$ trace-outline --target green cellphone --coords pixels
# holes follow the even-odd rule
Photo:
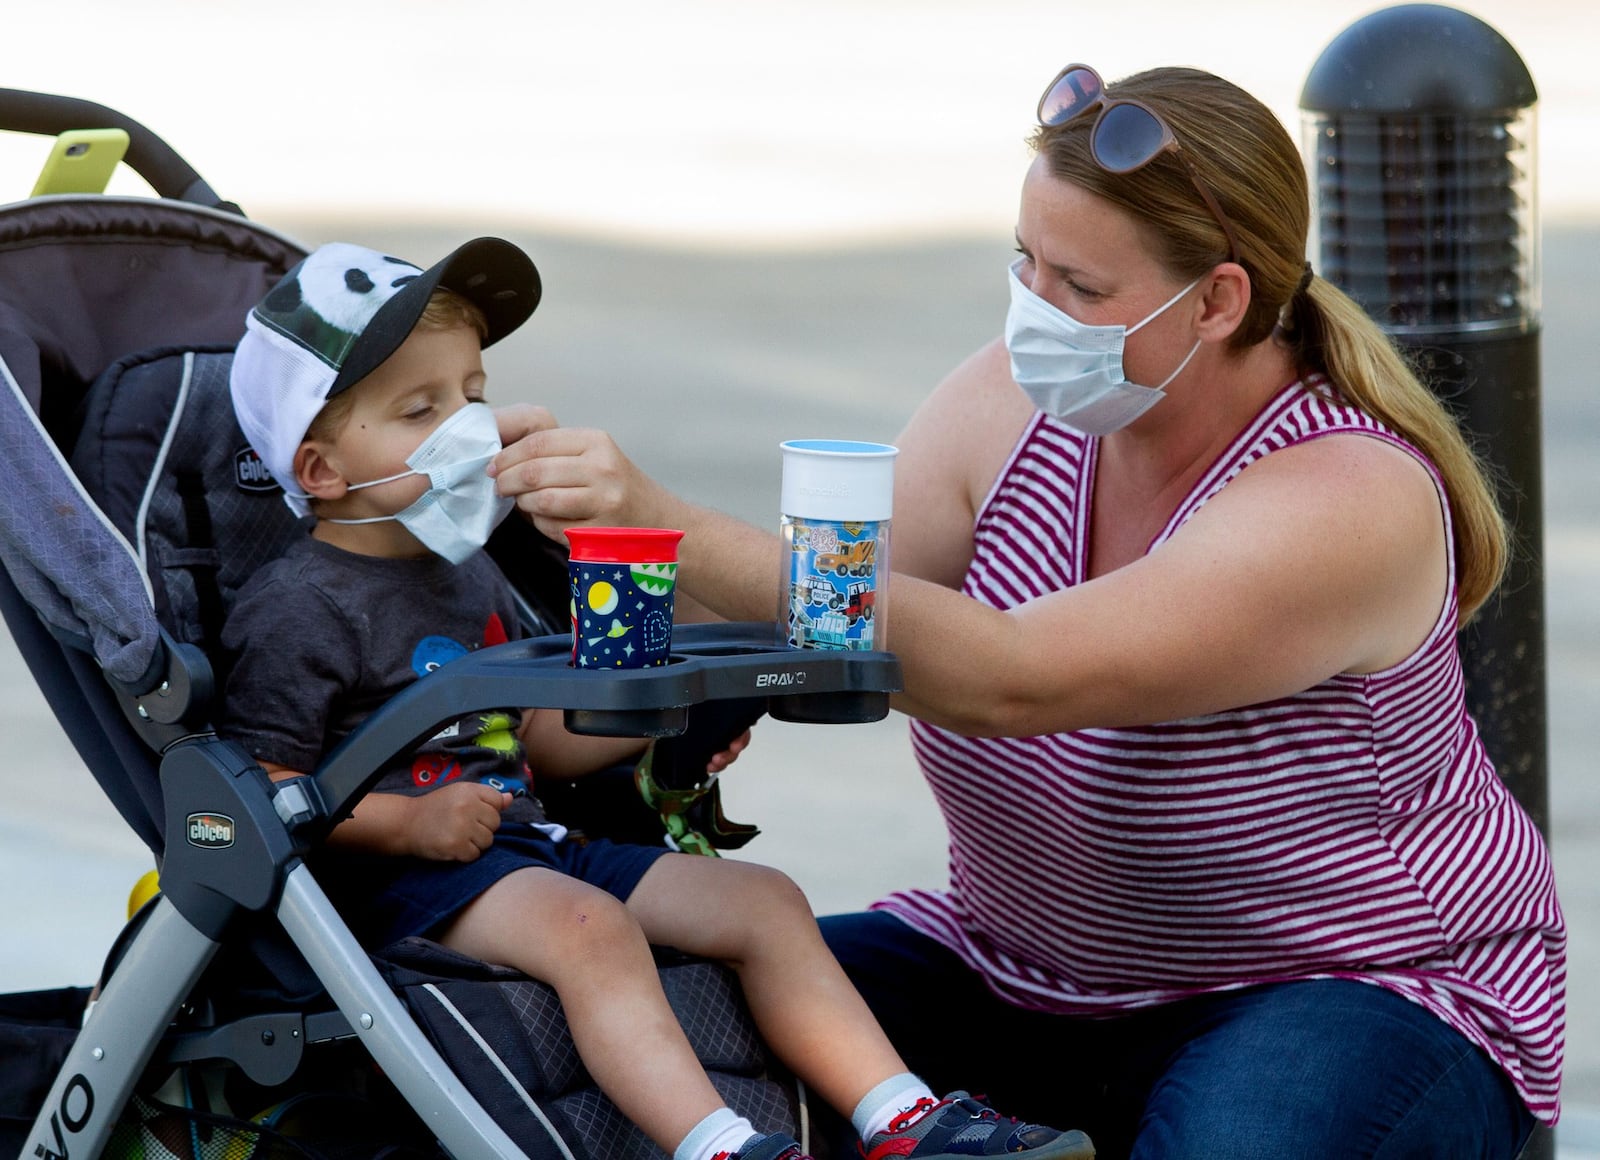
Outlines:
[[[128,148],[129,136],[125,130],[111,128],[67,130],[57,136],[30,196],[70,193],[100,193],[104,191],[113,172]]]

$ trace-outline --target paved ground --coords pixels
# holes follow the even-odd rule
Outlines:
[[[779,440],[807,435],[891,439],[916,402],[948,367],[998,329],[1005,308],[1004,269],[1011,243],[1006,236],[885,249],[774,255],[746,249],[712,253],[607,246],[586,241],[511,234],[537,256],[547,296],[534,322],[489,355],[492,397],[544,401],[568,424],[609,426],[640,462],[687,493],[761,524],[776,523]],[[1593,596],[1600,582],[1600,401],[1592,388],[1589,354],[1600,320],[1592,273],[1600,264],[1600,228],[1546,230],[1543,353],[1546,579],[1549,661],[1551,837],[1563,901],[1573,931],[1567,1125],[1559,1135],[1562,1157],[1599,1156],[1600,996],[1582,985],[1600,967],[1600,781],[1589,774],[1600,736],[1600,613]],[[0,992],[91,982],[120,923],[127,890],[151,861],[90,782],[5,638],[0,638],[0,719],[14,756],[0,768],[0,927]],[[749,855],[782,866],[802,883],[820,912],[857,907],[891,888],[943,880],[940,822],[908,756],[901,718],[869,727],[797,727],[764,721],[749,754],[725,781],[728,813],[766,828]],[[432,261],[469,229],[378,233],[367,227],[277,222],[308,244],[340,236]]]

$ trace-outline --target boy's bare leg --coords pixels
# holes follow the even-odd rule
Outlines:
[[[647,941],[634,916],[612,895],[554,871],[530,868],[508,874],[462,911],[437,941],[472,957],[515,968],[552,986],[560,998],[580,1057],[598,1085],[629,1118],[670,1155],[694,1126],[725,1103],[711,1084],[667,1002]]]
[[[847,1118],[872,1087],[907,1068],[824,943],[805,895],[785,874],[764,866],[723,858],[671,854],[655,861],[627,902],[649,942],[724,962],[736,971],[755,1022],[769,1046],[801,1080]]]

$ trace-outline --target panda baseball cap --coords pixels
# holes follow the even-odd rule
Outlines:
[[[484,236],[465,243],[426,271],[401,259],[350,243],[332,243],[319,247],[295,267],[251,310],[232,362],[230,388],[235,412],[245,437],[284,491],[287,504],[300,516],[310,511],[295,482],[293,457],[318,412],[331,399],[372,373],[408,338],[436,288],[450,289],[480,308],[487,323],[484,348],[515,330],[532,314],[541,297],[541,281],[534,263],[520,248],[502,239]]]

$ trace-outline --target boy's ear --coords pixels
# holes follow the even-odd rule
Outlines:
[[[302,442],[296,451],[293,462],[295,477],[301,491],[316,499],[333,500],[342,498],[348,489],[348,483],[319,442],[309,439]]]

